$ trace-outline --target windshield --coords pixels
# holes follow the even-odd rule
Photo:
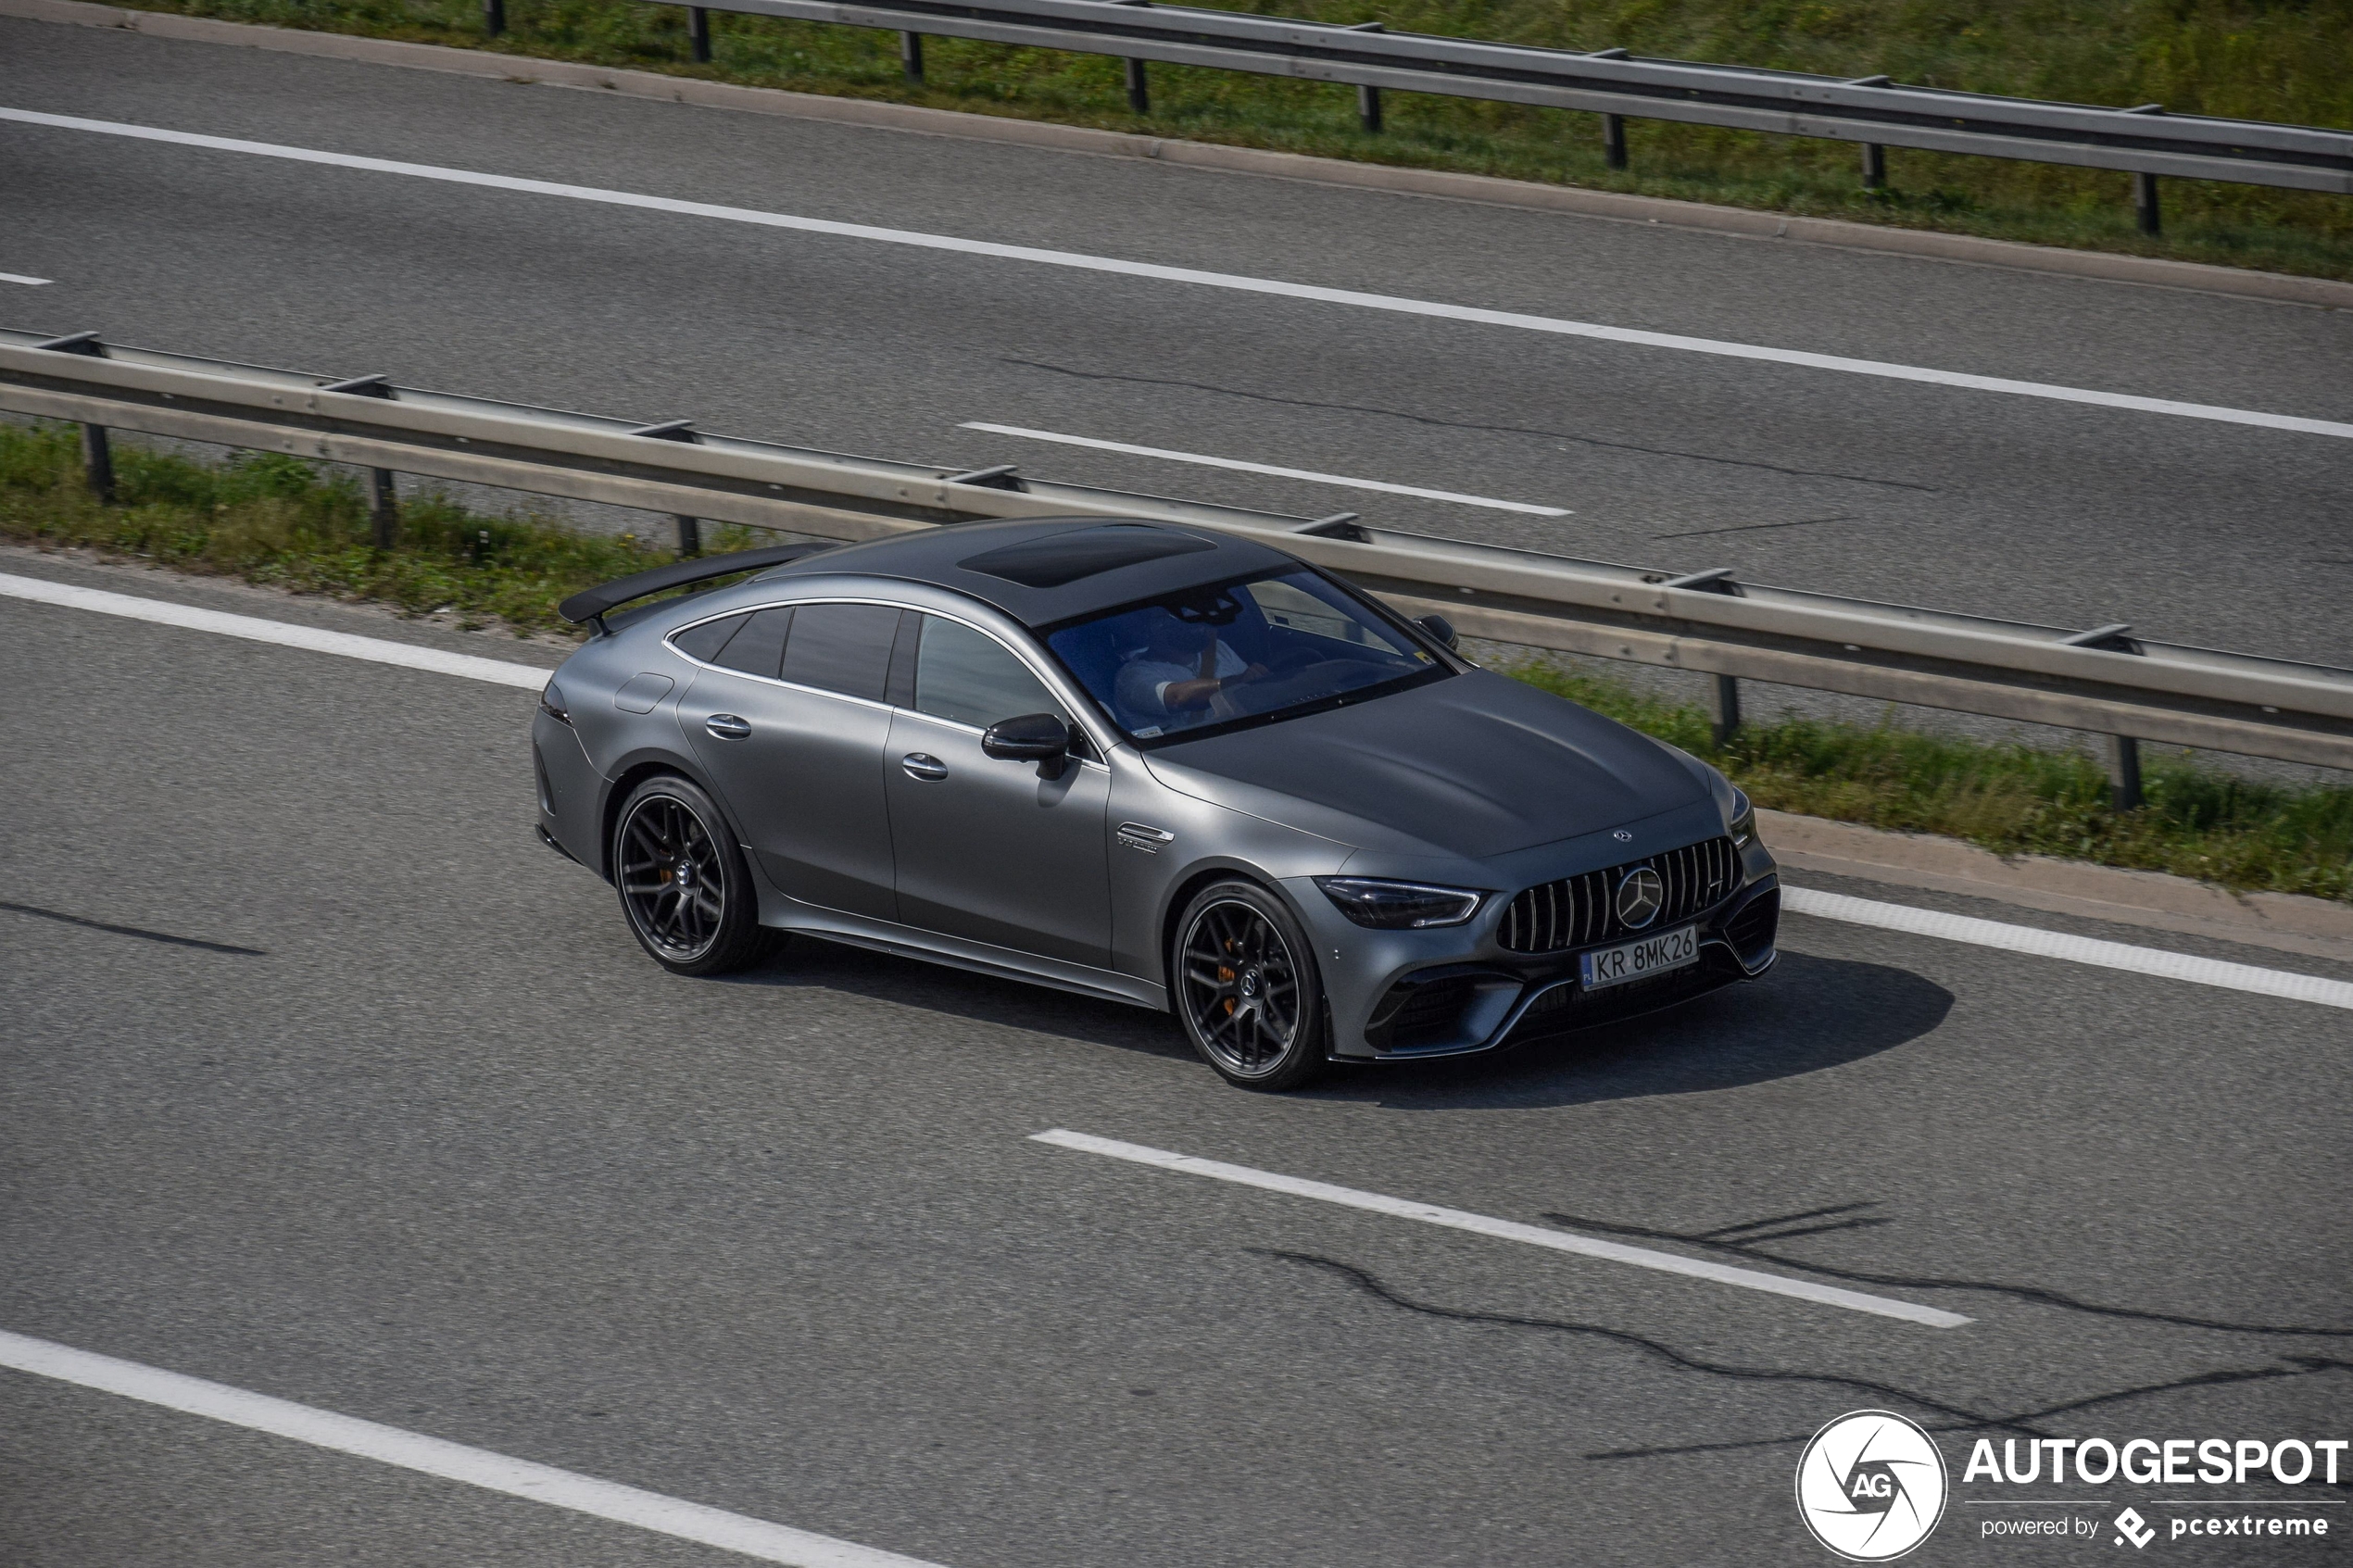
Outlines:
[[[1048,633],[1044,640],[1123,730],[1141,741],[1285,716],[1444,671],[1437,659],[1334,585],[1308,571],[1296,571],[1252,581],[1189,589],[1071,624]]]

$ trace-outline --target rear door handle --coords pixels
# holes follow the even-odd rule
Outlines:
[[[748,721],[736,715],[723,713],[708,716],[705,728],[713,735],[721,739],[738,740],[749,738],[752,729]]]
[[[948,777],[949,771],[947,766],[937,759],[924,753],[912,753],[901,758],[900,765],[905,772],[916,779],[930,782],[941,781]]]

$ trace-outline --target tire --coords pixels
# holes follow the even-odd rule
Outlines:
[[[1248,1089],[1277,1093],[1302,1087],[1325,1069],[1326,1003],[1311,944],[1282,900],[1256,884],[1232,879],[1206,887],[1189,903],[1176,923],[1171,967],[1171,993],[1177,1017],[1198,1053],[1230,1084]]]
[[[610,860],[626,921],[643,948],[672,973],[700,978],[737,971],[764,959],[774,948],[773,935],[759,924],[756,891],[734,832],[707,793],[683,776],[662,775],[645,780],[628,794],[616,818]]]

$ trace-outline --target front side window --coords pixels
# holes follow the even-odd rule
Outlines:
[[[914,706],[922,714],[985,730],[1001,720],[1041,712],[1067,718],[1061,704],[1026,664],[995,639],[961,622],[925,614],[916,659]]]
[[[1191,589],[1069,624],[1047,633],[1046,641],[1075,676],[1130,735],[1142,741],[1269,721],[1339,704],[1446,673],[1445,667],[1411,638],[1316,573],[1302,570],[1245,582]]]

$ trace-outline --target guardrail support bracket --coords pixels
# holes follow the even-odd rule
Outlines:
[[[103,426],[84,422],[81,429],[87,485],[94,498],[102,503],[110,504],[116,498],[108,430]]]
[[[1710,703],[1711,732],[1714,744],[1719,748],[1727,746],[1739,730],[1742,721],[1738,679],[1730,675],[1718,674],[1713,677]]]
[[[391,470],[376,468],[371,470],[372,542],[379,550],[390,550],[396,545],[398,534],[398,514],[395,473]]]
[[[924,81],[923,34],[903,31],[900,34],[900,49],[903,75],[909,85],[922,85]]]
[[[1603,143],[1605,163],[1610,169],[1626,169],[1629,165],[1624,117],[1606,113],[1602,116]]]
[[[712,58],[710,17],[707,7],[689,6],[687,9],[687,23],[691,58],[697,63],[709,63]]]
[[[2120,812],[2136,809],[2144,804],[2139,743],[2134,737],[2108,736],[2107,761],[2112,808]]]

